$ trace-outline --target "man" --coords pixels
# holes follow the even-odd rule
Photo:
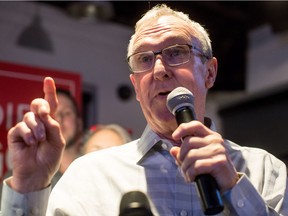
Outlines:
[[[205,101],[208,90],[213,86],[217,73],[217,60],[213,56],[209,37],[205,30],[197,23],[189,20],[187,16],[163,5],[152,8],[136,25],[135,32],[128,46],[128,60],[132,73],[130,77],[135,89],[136,95],[148,124],[140,139],[124,145],[95,152],[82,157],[70,166],[51,193],[46,215],[118,215],[120,199],[124,193],[135,190],[143,191],[147,195],[154,215],[204,215],[194,181],[196,176],[203,174],[211,174],[218,183],[224,201],[225,209],[218,215],[288,215],[288,198],[286,170],[285,164],[270,154],[260,149],[242,147],[222,138],[215,130],[214,126],[205,116]],[[10,149],[15,153],[13,157],[14,169],[13,177],[5,181],[3,190],[2,211],[7,215],[13,215],[13,211],[37,212],[37,215],[44,215],[48,197],[50,180],[59,164],[60,156],[64,147],[64,141],[57,122],[52,118],[57,102],[53,80],[46,77],[44,84],[45,100],[37,99],[32,102],[31,112],[27,113],[22,122],[10,130],[8,137]],[[179,86],[185,87],[195,95],[195,112],[198,120],[183,124],[178,127],[174,117],[166,107],[167,94]],[[25,164],[20,162],[27,160]]]

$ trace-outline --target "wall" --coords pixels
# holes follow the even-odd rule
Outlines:
[[[249,35],[249,46],[247,54],[247,70],[246,91],[236,95],[230,95],[230,100],[227,96],[225,100],[221,100],[217,102],[218,116],[221,122],[221,129],[224,136],[242,145],[258,147],[265,149],[279,157],[288,164],[288,157],[287,140],[286,136],[288,116],[287,114],[288,102],[288,31],[275,34],[268,24],[251,31]]]
[[[117,95],[117,89],[120,84],[123,84],[131,86],[129,78],[129,71],[125,61],[127,46],[132,33],[132,29],[122,26],[102,21],[86,22],[79,20],[73,19],[56,8],[41,5],[36,7],[34,2],[0,2],[0,60],[5,61],[23,64],[63,70],[74,71],[82,75],[83,85],[83,89],[95,89],[96,100],[96,123],[118,123],[132,130],[135,137],[139,137],[146,124],[138,103],[135,99],[135,95],[130,101],[121,101]],[[42,19],[43,27],[49,32],[54,48],[54,53],[49,53],[17,46],[16,42],[23,29],[31,23],[31,20],[37,9]]]
[[[246,84],[248,93],[253,93],[262,91],[266,91],[274,88],[280,85],[284,85],[288,83],[288,31],[275,34],[272,28],[268,23],[250,32],[248,36],[249,40],[249,49],[247,55],[247,76]]]

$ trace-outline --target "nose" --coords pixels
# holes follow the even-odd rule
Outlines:
[[[153,75],[155,80],[159,80],[162,81],[168,79],[172,76],[172,74],[170,70],[168,65],[166,65],[166,64],[162,57],[158,56],[160,57],[156,57],[155,62]]]

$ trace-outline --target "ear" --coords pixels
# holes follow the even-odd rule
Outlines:
[[[206,63],[207,67],[207,71],[205,79],[205,85],[207,89],[211,89],[209,88],[213,87],[214,83],[216,79],[218,68],[218,63],[216,58],[214,56],[213,58],[208,60]]]
[[[130,80],[134,87],[134,89],[136,96],[136,100],[139,101],[138,94],[138,90],[137,83],[135,79],[135,75],[134,74],[130,74]]]

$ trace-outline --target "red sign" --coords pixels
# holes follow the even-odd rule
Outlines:
[[[18,122],[21,121],[25,112],[29,111],[30,102],[34,99],[44,96],[43,89],[43,81],[46,76],[52,77],[56,84],[56,88],[59,88],[69,90],[80,105],[82,100],[81,95],[81,76],[74,72],[28,66],[18,64],[3,62],[0,61],[0,180],[7,170],[12,168],[9,159],[9,154],[7,150],[7,131]]]

